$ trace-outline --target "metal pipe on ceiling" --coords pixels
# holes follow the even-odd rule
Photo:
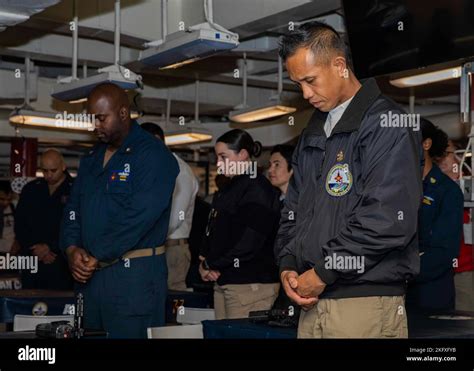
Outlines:
[[[25,102],[24,100],[25,106],[29,106],[30,102],[30,57],[28,56],[26,57],[25,58]]]
[[[161,11],[162,15],[161,19],[162,23],[162,40],[165,40],[167,34],[168,34],[167,16],[168,0],[161,0]]]
[[[120,63],[120,41],[121,23],[120,2],[120,0],[115,0],[115,31],[114,36],[115,58],[115,65],[119,65]]]
[[[78,57],[78,9],[77,0],[74,0],[73,5],[73,18],[72,22],[73,30],[73,46],[72,67],[72,79],[77,81]]]

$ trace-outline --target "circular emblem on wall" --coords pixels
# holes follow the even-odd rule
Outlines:
[[[35,316],[42,316],[46,315],[48,311],[48,307],[46,303],[42,302],[38,302],[33,306],[32,313]]]
[[[14,178],[11,182],[11,187],[14,192],[20,195],[23,188],[29,181],[30,180],[26,177],[16,177],[18,178]]]
[[[346,194],[350,191],[353,182],[352,175],[349,170],[348,164],[336,164],[329,170],[326,181],[326,189],[328,193],[332,196],[338,197],[342,196]]]

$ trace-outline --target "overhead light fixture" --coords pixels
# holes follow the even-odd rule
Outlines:
[[[170,69],[175,69],[183,66],[189,64],[193,63],[201,58],[193,58],[188,60],[187,60],[169,65],[160,68],[161,70]]]
[[[436,71],[430,72],[409,76],[396,79],[390,80],[390,84],[400,88],[412,87],[417,86],[438,82],[461,77],[461,67],[456,67],[452,68]]]
[[[99,74],[82,79],[56,85],[53,89],[51,96],[56,99],[72,103],[77,103],[86,101],[89,94],[97,85],[104,83],[113,83],[125,90],[132,90],[138,88],[141,83],[141,76],[140,76],[125,68],[119,65],[112,65],[98,70]]]
[[[296,108],[284,105],[280,102],[273,102],[275,103],[270,103],[265,106],[253,107],[236,111],[232,111],[230,115],[230,119],[235,122],[242,123],[247,123],[281,116],[295,112]]]
[[[297,109],[286,104],[282,101],[281,96],[283,88],[282,75],[282,62],[281,57],[278,57],[278,91],[276,95],[271,97],[269,102],[263,105],[249,107],[247,104],[247,72],[246,53],[244,53],[243,70],[243,103],[235,108],[237,109],[230,112],[229,119],[235,122],[242,123],[248,123],[281,116],[295,112]]]
[[[61,113],[35,111],[30,105],[30,86],[29,82],[31,65],[30,58],[26,56],[25,61],[25,100],[22,106],[17,108],[10,114],[9,119],[10,123],[18,126],[23,125],[30,126],[45,127],[57,129],[66,129],[86,131],[93,130],[93,123],[89,122],[86,114],[67,114],[67,112]]]
[[[70,118],[64,117],[61,113],[45,112],[39,112],[27,107],[26,107],[15,110],[11,113],[9,120],[12,124],[19,125],[33,126],[58,129],[63,129],[83,131],[94,131],[94,126],[92,122],[86,120],[87,115],[77,114],[79,115],[70,114]]]
[[[87,102],[88,99],[86,98],[80,98],[80,99],[69,101],[69,103],[74,104]]]
[[[195,85],[195,116],[192,124],[177,128],[168,129],[168,125],[171,121],[171,98],[170,89],[168,88],[166,111],[165,127],[164,131],[165,137],[165,144],[168,146],[194,144],[211,141],[213,137],[212,134],[209,130],[198,125],[200,124],[199,115],[199,80],[196,78]]]
[[[51,96],[56,99],[72,103],[83,102],[95,87],[103,83],[113,83],[125,90],[130,90],[142,87],[142,77],[119,64],[120,60],[120,0],[115,0],[115,29],[114,33],[115,37],[114,43],[115,53],[115,61],[114,65],[105,67],[98,70],[98,74],[82,79],[77,79],[77,53],[78,31],[78,22],[76,14],[74,17],[75,28],[73,30],[73,76],[59,80],[59,82],[53,89]]]
[[[168,146],[180,145],[189,144],[194,144],[198,143],[205,142],[212,140],[212,134],[208,131],[204,129],[192,127],[185,128],[167,132],[165,132],[165,144]]]
[[[139,59],[142,63],[155,66],[164,69],[177,68],[215,54],[236,48],[239,44],[239,39],[238,35],[213,22],[213,13],[212,0],[204,0],[204,7],[206,22],[201,24],[190,27],[184,31],[180,31],[167,35],[166,32],[167,17],[166,10],[166,0],[162,0],[162,10],[163,40],[160,40],[145,44],[149,48],[141,52]]]
[[[136,111],[132,110],[131,112],[130,110],[130,118],[133,119],[137,119],[141,117],[142,116],[141,112]]]

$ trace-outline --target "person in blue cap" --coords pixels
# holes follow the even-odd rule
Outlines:
[[[420,272],[414,281],[409,284],[407,295],[407,304],[408,310],[421,311],[448,311],[454,309],[455,299],[454,272],[455,260],[459,254],[463,221],[463,195],[458,185],[441,171],[441,170],[433,161],[444,156],[448,143],[447,134],[422,117],[421,122],[424,156],[423,183],[423,200],[419,215],[419,238]]]
[[[84,294],[84,327],[105,330],[110,338],[145,338],[147,327],[163,326],[167,285],[167,270],[163,244],[166,238],[170,214],[170,206],[176,178],[179,172],[176,160],[163,143],[142,130],[136,122],[131,120],[129,102],[125,91],[116,85],[108,83],[96,86],[88,96],[87,111],[95,120],[95,132],[100,141],[81,161],[76,180],[64,212],[61,245],[67,256],[72,275],[77,284],[76,291]]]

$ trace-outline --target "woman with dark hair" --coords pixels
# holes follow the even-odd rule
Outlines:
[[[281,193],[280,200],[283,200],[287,192],[289,181],[293,173],[291,162],[294,149],[294,146],[286,145],[276,145],[271,152],[271,156],[269,162],[268,177],[273,186],[279,189]]]
[[[204,281],[215,281],[214,292],[214,306],[217,319],[248,317],[250,311],[270,309],[278,293],[279,288],[277,267],[274,262],[273,254],[274,232],[279,220],[279,208],[277,195],[269,181],[257,172],[256,162],[252,162],[252,156],[258,156],[262,147],[246,132],[237,128],[224,134],[216,140],[215,150],[218,161],[218,172],[232,179],[220,189],[213,201],[206,234],[206,239],[201,254],[200,274]]]
[[[439,167],[434,163],[432,159],[444,157],[448,143],[448,136],[428,120],[421,118],[424,158],[425,162],[423,172],[423,198],[419,221],[419,230],[420,272],[416,279],[410,284],[407,294],[407,304],[409,308],[426,311],[453,310],[455,302],[454,271],[456,259],[459,253],[463,220],[463,195],[458,185],[441,171]]]

